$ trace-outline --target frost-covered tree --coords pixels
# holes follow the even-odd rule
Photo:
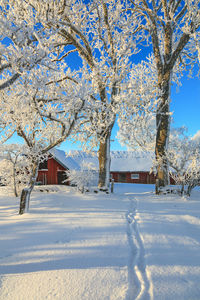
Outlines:
[[[170,89],[172,77],[175,70],[179,70],[180,75],[190,64],[190,67],[195,64],[198,60],[200,40],[200,0],[172,0],[159,1],[151,0],[128,0],[132,5],[132,13],[139,13],[143,21],[143,26],[146,30],[147,42],[152,45],[156,65],[157,77],[157,86],[159,90],[156,117],[156,128],[157,128],[155,152],[156,158],[159,162],[157,170],[159,186],[164,186],[168,184],[168,165],[164,155],[167,148],[170,125]]]
[[[11,186],[13,190],[15,196],[18,197],[20,187],[28,183],[29,165],[29,163],[26,154],[27,149],[23,146],[25,145],[11,144],[7,144],[9,145],[1,145],[0,150],[1,159],[0,162],[0,173],[1,183],[8,186]]]
[[[129,149],[136,150],[140,149],[146,151],[153,151],[155,147],[156,135],[156,111],[158,90],[156,82],[156,70],[155,61],[153,56],[149,56],[146,61],[143,61],[134,66],[130,72],[129,79],[126,84],[126,92],[122,96],[122,102],[120,106],[119,112],[119,116],[118,120],[119,130],[117,135],[120,143],[128,147]]]
[[[79,170],[70,170],[66,171],[67,176],[67,180],[65,181],[70,181],[70,183],[76,185],[78,189],[81,193],[83,193],[91,187],[96,185],[97,177],[97,171],[95,166],[91,163],[87,163],[83,161],[81,165],[81,169]]]
[[[34,67],[39,64],[51,67],[51,60],[48,56],[49,51],[44,42],[47,37],[42,30],[40,30],[38,23],[33,16],[29,15],[28,23],[23,16],[25,7],[21,6],[21,1],[13,1],[0,0],[0,76],[0,91],[10,86],[19,79],[21,75],[27,73]],[[11,4],[15,2],[15,6]]]
[[[29,22],[30,16],[38,20],[46,35],[51,37],[46,42],[53,53],[56,53],[55,61],[60,61],[67,58],[71,53],[77,53],[82,60],[82,66],[81,71],[90,83],[93,91],[90,97],[93,109],[88,111],[88,115],[91,123],[85,127],[85,137],[88,138],[94,135],[93,141],[97,142],[99,149],[99,187],[107,189],[109,184],[110,150],[110,139],[111,133],[116,117],[116,106],[120,98],[121,84],[129,71],[129,59],[133,54],[137,52],[136,43],[137,38],[142,39],[143,37],[137,34],[141,28],[140,19],[135,15],[131,16],[126,9],[126,1],[118,1],[114,0],[106,1],[101,1],[97,0],[88,2],[74,0],[68,1],[55,1],[51,0],[45,1],[34,0],[24,1],[20,0],[20,5],[24,19]],[[17,1],[12,1],[13,9],[17,6]]]
[[[83,118],[82,110],[85,104],[85,100],[87,96],[81,83],[82,79],[80,78],[79,86],[76,80],[71,78],[65,70],[65,65],[59,65],[55,71],[42,68],[34,68],[29,73],[29,78],[21,76],[19,80],[12,85],[12,89],[3,90],[0,105],[0,116],[5,129],[4,137],[6,136],[9,128],[11,133],[16,132],[24,141],[28,149],[27,158],[31,167],[29,170],[30,173],[28,187],[22,190],[20,209],[20,214],[24,213],[25,207],[28,206],[31,192],[33,190],[37,176],[39,162],[47,156],[49,150],[63,142],[74,130],[80,126]]]
[[[200,143],[187,135],[185,126],[177,129],[173,129],[170,135],[169,140],[169,145],[168,149],[165,154],[168,161],[171,169],[170,173],[172,178],[175,180],[176,184],[181,185],[181,194],[183,194],[185,186],[187,186],[187,190],[186,192],[189,197],[192,190],[196,185],[200,184]]]

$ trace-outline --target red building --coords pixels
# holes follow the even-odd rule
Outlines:
[[[45,185],[48,184],[63,184],[63,182],[67,177],[65,172],[67,169],[58,162],[55,158],[51,157],[48,157],[50,158],[46,161],[40,164],[38,174],[37,182],[38,182]]]
[[[137,151],[133,152],[125,151],[111,151],[111,165],[110,169],[111,177],[115,182],[130,183],[155,184],[156,177],[153,173],[149,174],[152,167],[152,161],[151,154]],[[86,164],[91,162],[96,168],[98,171],[98,162],[97,151],[92,154],[81,151],[71,151],[67,156],[64,151],[56,149],[52,149],[50,153],[49,159],[47,161],[40,164],[37,181],[43,184],[62,184],[67,178],[65,171],[70,170],[80,170],[83,162]],[[174,183],[172,179],[170,179],[172,185]],[[67,182],[63,184],[69,184],[69,182]]]
[[[111,179],[115,180],[114,181],[114,182],[135,183],[150,184],[154,184],[155,182],[156,177],[155,176],[153,173],[149,174],[150,173],[146,171],[128,172],[122,172],[118,171],[112,172],[111,170]]]
[[[37,180],[38,183],[43,184],[68,184],[70,183],[66,181],[65,183],[62,181],[67,180],[67,178],[66,171],[70,169],[79,169],[79,167],[75,161],[70,157],[66,156],[65,152],[61,150],[56,149],[50,150],[48,160],[44,161],[45,162],[40,163],[39,168]]]

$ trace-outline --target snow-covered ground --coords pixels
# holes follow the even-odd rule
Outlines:
[[[71,300],[142,300],[152,299],[161,300],[200,300],[200,189],[195,189],[190,199],[184,198],[174,195],[156,196],[152,185],[115,184],[115,194],[90,194],[80,195],[71,187],[59,186],[48,186],[49,191],[39,192],[40,187],[33,193],[29,213],[22,215],[18,215],[19,199],[12,197],[6,187],[0,187],[0,300],[42,300],[46,299]]]

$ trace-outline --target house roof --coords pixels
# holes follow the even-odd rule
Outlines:
[[[80,169],[80,167],[75,160],[71,157],[67,155],[66,155],[65,151],[54,148],[49,151],[50,153],[58,163],[59,163],[64,167],[67,169],[71,169],[78,170]]]
[[[113,172],[117,171],[120,172],[127,172],[150,171],[152,164],[152,157],[151,153],[147,152],[137,151],[111,151],[111,166],[110,170]],[[71,169],[80,170],[83,163],[87,164],[92,163],[97,170],[98,168],[98,159],[97,152],[87,153],[79,150],[71,151],[67,153],[65,151],[58,149],[54,149],[50,151],[50,152],[56,160],[62,164],[65,168]]]
[[[146,153],[139,151],[134,151],[136,152],[130,151],[114,151],[112,152],[111,153],[111,171],[122,171],[120,172],[127,171],[125,172],[132,171],[149,171],[152,167],[152,159],[150,153]]]

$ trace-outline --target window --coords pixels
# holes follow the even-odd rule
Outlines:
[[[123,183],[126,182],[126,173],[119,173],[118,176],[118,181]]]
[[[48,170],[48,167],[47,160],[46,160],[42,162],[40,162],[39,166],[39,170]]]
[[[131,179],[139,179],[139,174],[131,174]]]

